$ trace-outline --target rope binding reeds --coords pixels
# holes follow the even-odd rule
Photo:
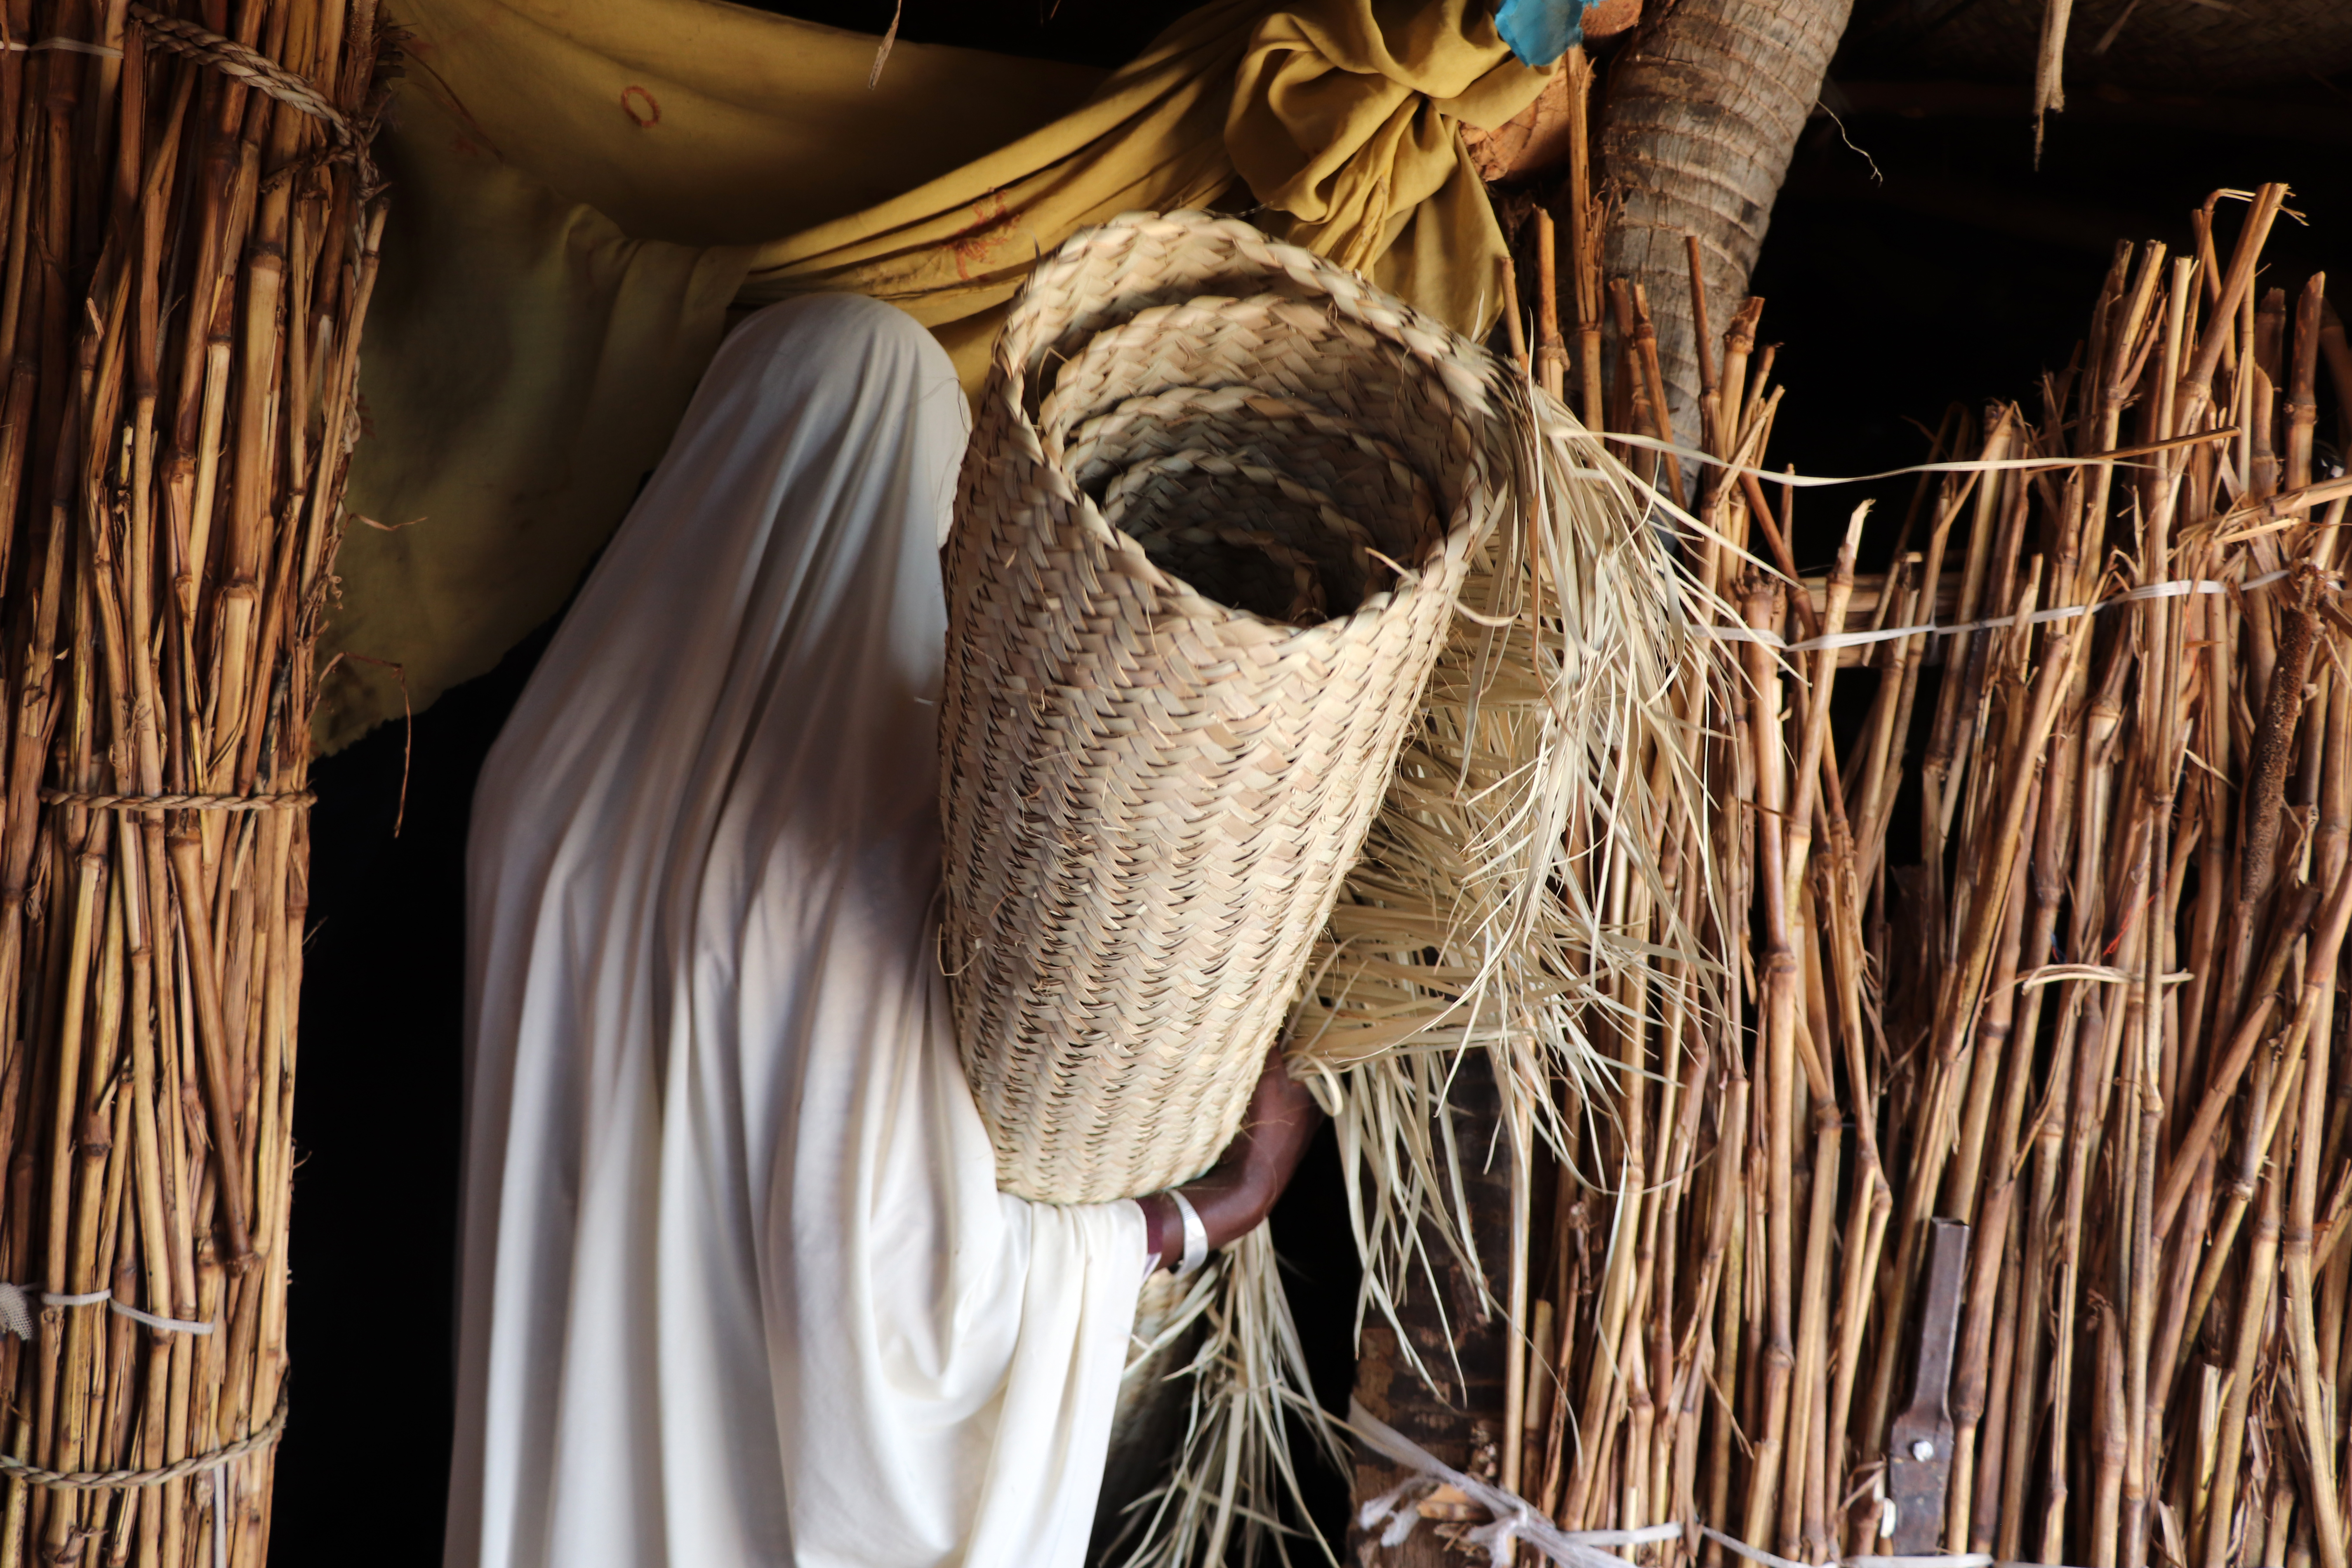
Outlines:
[[[184,810],[241,813],[306,809],[316,802],[316,793],[307,790],[271,795],[240,795],[186,793],[140,795],[89,793],[44,786],[38,795],[44,804],[90,810]]]
[[[350,150],[361,140],[350,120],[301,78],[285,70],[260,53],[194,22],[163,15],[138,0],[133,0],[128,13],[145,31],[152,44],[206,66],[236,81],[323,122],[341,146]]]
[[[152,1488],[219,1468],[240,1458],[273,1447],[284,1435],[289,1414],[288,1393],[290,1384],[281,1384],[275,1411],[268,1422],[247,1436],[221,1447],[152,1468],[58,1473],[0,1452],[0,1476],[38,1487],[64,1490],[104,1490]]]

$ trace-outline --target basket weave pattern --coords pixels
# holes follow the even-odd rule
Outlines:
[[[1088,1202],[1136,1195],[1197,1175],[1229,1142],[1343,878],[1358,853],[1448,626],[1468,561],[1516,490],[1523,384],[1484,353],[1339,268],[1230,219],[1133,215],[1076,237],[1035,271],[1001,336],[960,485],[949,556],[950,657],[942,714],[947,964],[963,1064],[997,1147],[1001,1186],[1033,1200]]]

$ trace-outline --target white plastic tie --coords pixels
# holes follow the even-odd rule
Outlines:
[[[32,1304],[37,1298],[42,1307],[78,1308],[107,1303],[110,1311],[162,1331],[203,1335],[214,1333],[217,1324],[163,1317],[117,1300],[110,1289],[80,1293],[57,1293],[0,1281],[0,1334],[10,1334],[29,1342],[37,1337],[37,1319]]]
[[[1452,1468],[1351,1400],[1346,1425],[1374,1450],[1425,1477],[1452,1486],[1493,1515],[1493,1522],[1465,1533],[1465,1542],[1486,1549],[1492,1563],[1501,1568],[1510,1555],[1510,1542],[1522,1540],[1564,1568],[1631,1568],[1626,1559],[1601,1549],[1603,1544],[1632,1545],[1673,1539],[1683,1534],[1682,1525],[1671,1523],[1630,1531],[1563,1532],[1521,1498],[1506,1489]],[[1419,1521],[1419,1495],[1428,1488],[1410,1482],[1368,1502],[1359,1513],[1359,1528],[1368,1531],[1386,1519],[1383,1545],[1401,1544]]]
[[[110,1290],[102,1289],[99,1291],[77,1294],[67,1294],[44,1291],[40,1297],[44,1306],[76,1308],[112,1300]]]
[[[43,1307],[77,1308],[106,1303],[112,1312],[160,1331],[194,1334],[212,1334],[217,1324],[164,1318],[116,1300],[110,1290],[79,1293],[38,1292],[30,1287],[0,1281],[0,1331],[30,1342],[37,1337],[37,1319],[31,1306],[36,1297]],[[212,1552],[214,1568],[227,1568],[229,1560],[226,1519],[230,1501],[226,1472],[231,1459],[225,1458],[210,1467],[212,1499]]]
[[[1524,1541],[1565,1568],[1631,1568],[1627,1559],[1601,1549],[1610,1546],[1640,1546],[1681,1538],[1688,1526],[1682,1521],[1629,1529],[1562,1531],[1516,1493],[1454,1470],[1351,1400],[1346,1425],[1372,1449],[1417,1474],[1360,1506],[1356,1522],[1365,1531],[1386,1520],[1383,1546],[1402,1544],[1419,1520],[1418,1502],[1439,1483],[1448,1484],[1490,1512],[1495,1522],[1466,1533],[1465,1541],[1486,1548],[1494,1563],[1502,1563],[1511,1541]],[[2046,1568],[2040,1564],[2001,1561],[1987,1553],[1900,1555],[1860,1554],[1832,1559],[1837,1568]],[[1763,1568],[1814,1568],[1748,1544],[1699,1521],[1697,1532]]]
[[[2166,451],[2228,438],[2236,433],[2234,426],[2198,432],[2144,446],[2122,448],[2113,453],[2007,458],[1953,459],[1916,464],[1877,472],[1848,476],[1822,476],[1769,470],[1658,438],[1621,432],[1586,431],[1592,440],[1661,453],[1730,473],[1789,488],[1831,488],[1919,475],[2049,470],[2099,466],[2140,467],[2134,459],[2157,456]]]
[[[1806,1565],[1741,1542],[1710,1527],[1701,1524],[1700,1531],[1705,1537],[1714,1541],[1738,1555],[1769,1568],[1808,1568]]]
[[[110,1308],[113,1312],[159,1331],[194,1334],[209,1334],[215,1331],[217,1324],[162,1317],[119,1300],[110,1301]]]
[[[123,58],[121,48],[63,37],[47,37],[29,43],[15,40],[0,40],[0,47],[10,52],[26,53],[54,51],[77,53],[102,58],[120,59]]]
[[[1759,643],[1790,654],[1864,646],[1918,636],[1951,637],[1994,629],[2016,627],[2019,618],[2011,614],[1948,626],[1933,623],[1825,636],[1791,643],[1776,631],[1740,625],[1712,625],[1699,628],[1703,635],[1719,640]],[[2084,616],[2133,602],[2199,595],[2225,595],[2231,585],[2210,579],[2179,579],[2140,586],[2095,605],[2061,606],[2034,612],[2024,617],[2029,624],[2038,625]],[[2242,593],[2267,586],[2291,575],[2284,569],[2253,578],[2239,585]]]

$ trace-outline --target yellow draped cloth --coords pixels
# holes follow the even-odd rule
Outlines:
[[[1536,97],[1547,74],[1516,62],[1496,35],[1487,0],[1215,0],[1175,23],[1142,57],[1114,73],[936,46],[898,43],[869,88],[878,40],[710,0],[397,0],[407,74],[381,158],[394,186],[394,216],[362,357],[364,438],[355,455],[331,651],[342,653],[316,726],[329,749],[482,671],[561,605],[661,454],[734,309],[816,291],[858,291],[903,308],[937,334],[974,391],[1003,309],[1032,266],[1075,230],[1124,211],[1222,205],[1350,267],[1463,330],[1483,333],[1502,309],[1505,245],[1457,127],[1496,127]]]

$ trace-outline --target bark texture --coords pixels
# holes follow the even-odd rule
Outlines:
[[[1443,1388],[1434,1391],[1419,1379],[1389,1322],[1376,1314],[1365,1323],[1360,1344],[1354,1396],[1371,1413],[1454,1468],[1492,1479],[1503,1425],[1505,1327],[1498,1314],[1485,1313],[1472,1274],[1430,1228],[1423,1235],[1443,1298],[1431,1292],[1429,1275],[1416,1269],[1398,1310],[1423,1363],[1438,1376]],[[1483,1163],[1484,1152],[1496,1145],[1500,1100],[1483,1052],[1464,1062],[1450,1098],[1476,1250],[1498,1295],[1507,1276],[1510,1181],[1506,1159]],[[1399,1546],[1384,1547],[1351,1524],[1346,1561],[1360,1568],[1466,1568],[1486,1559],[1483,1551],[1468,1553],[1447,1536],[1488,1521],[1484,1510],[1471,1510],[1449,1520],[1441,1502]],[[1353,1504],[1358,1507],[1409,1478],[1411,1472],[1360,1445],[1354,1450]],[[1522,1562],[1540,1555],[1522,1549]]]
[[[1607,232],[1603,276],[1629,278],[1646,289],[1677,438],[1697,445],[1699,372],[1694,351],[1685,236],[1697,235],[1703,247],[1710,319],[1719,329],[1742,300],[1783,177],[1848,19],[1853,0],[1673,0],[1648,21],[1610,71],[1602,110],[1600,144],[1608,197],[1621,205]]]

